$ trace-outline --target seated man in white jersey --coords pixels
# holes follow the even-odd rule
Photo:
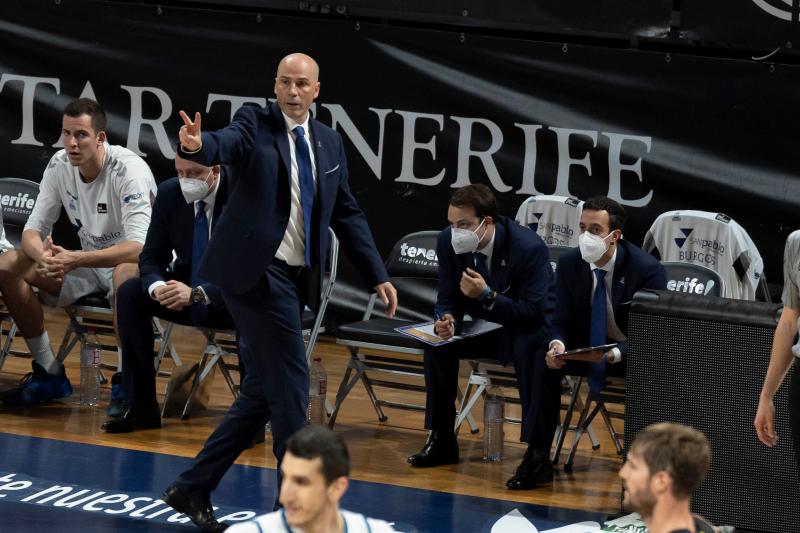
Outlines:
[[[124,147],[107,144],[106,136],[106,117],[101,105],[91,99],[83,98],[70,102],[63,111],[61,137],[64,147],[51,158],[44,172],[37,201],[22,233],[21,249],[0,254],[0,291],[33,357],[33,372],[24,377],[18,387],[0,394],[0,400],[9,405],[30,405],[68,396],[73,391],[62,366],[55,358],[45,326],[42,307],[32,288],[36,287],[44,301],[59,306],[66,306],[89,294],[104,293],[111,298],[116,287],[138,273],[137,261],[150,222],[152,202],[155,196],[156,184],[149,166],[137,155]],[[73,252],[53,243],[50,234],[63,206],[79,237],[81,249]]]
[[[294,434],[287,442],[287,449],[281,465],[283,476],[280,491],[280,502],[283,508],[271,513],[256,517],[250,521],[237,524],[226,530],[232,533],[289,532],[338,533],[386,533],[395,531],[387,522],[366,517],[360,514],[340,509],[339,502],[347,490],[350,465],[349,453],[343,439],[325,426],[307,426]]]

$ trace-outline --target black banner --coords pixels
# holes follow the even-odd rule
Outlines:
[[[242,102],[264,104],[272,97],[276,64],[289,51],[306,51],[321,64],[321,93],[314,113],[343,135],[348,153],[351,186],[369,220],[382,254],[407,232],[444,227],[448,196],[453,188],[481,181],[496,190],[503,213],[513,216],[520,203],[530,194],[608,195],[626,205],[629,215],[624,237],[639,244],[656,215],[675,208],[725,212],[750,231],[766,263],[768,281],[780,284],[782,247],[787,234],[798,226],[800,182],[797,175],[796,98],[799,67],[671,54],[463,35],[458,33],[314,19],[82,1],[4,1],[0,31],[0,154],[4,175],[39,180],[48,159],[58,148],[62,107],[80,95],[93,96],[109,111],[109,140],[143,154],[159,181],[172,176],[180,109],[203,112],[204,129],[223,127]],[[349,296],[343,305],[357,305]]]
[[[700,42],[704,44],[752,50],[754,57],[767,57],[774,60],[780,58],[772,55],[777,53],[797,55],[800,50],[800,3],[796,0],[744,0],[733,2],[722,0],[682,0],[681,5],[681,26],[686,38]]]

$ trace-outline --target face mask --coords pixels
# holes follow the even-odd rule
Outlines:
[[[191,204],[196,201],[201,200],[206,197],[210,189],[208,181],[208,177],[212,175],[213,170],[209,170],[208,174],[204,180],[200,180],[191,178],[179,178],[180,187],[186,202]]]
[[[588,263],[595,263],[601,258],[608,248],[606,241],[611,235],[611,233],[604,238],[593,234],[585,230],[579,237],[579,246],[582,258]]]
[[[484,223],[485,219],[484,218],[474,232],[468,229],[456,228],[451,229],[451,243],[456,254],[461,254],[475,252],[479,244],[480,240],[476,233]]]

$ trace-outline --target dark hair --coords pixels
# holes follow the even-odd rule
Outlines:
[[[91,119],[92,128],[95,130],[95,134],[106,131],[107,121],[105,112],[99,103],[89,98],[79,98],[68,103],[64,108],[63,115],[75,118],[79,117],[83,115],[88,115]]]
[[[603,196],[595,196],[585,201],[582,210],[593,210],[600,211],[605,210],[609,216],[609,230],[613,231],[617,229],[622,230],[623,228],[626,216],[624,208],[617,202],[610,198]]]
[[[685,425],[673,423],[657,423],[649,426],[637,434],[631,446],[631,452],[641,457],[649,469],[651,476],[663,470],[672,477],[672,494],[677,498],[688,499],[705,478],[711,464],[711,449],[706,436],[701,432]]]
[[[458,208],[465,208],[469,207],[473,208],[477,217],[481,219],[487,216],[491,216],[495,220],[497,220],[498,214],[498,209],[496,199],[494,194],[488,186],[481,184],[471,184],[455,190],[452,194],[450,198],[449,204]]]
[[[335,433],[326,426],[313,425],[305,427],[294,434],[287,442],[287,451],[296,457],[309,460],[320,457],[322,462],[322,472],[328,485],[340,477],[349,475],[350,467],[350,457],[345,443],[341,436]]]

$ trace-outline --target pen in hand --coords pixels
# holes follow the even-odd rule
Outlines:
[[[434,332],[441,338],[446,340],[454,336],[454,328],[455,320],[451,313],[441,313],[435,310],[434,315],[435,320],[434,327]]]

